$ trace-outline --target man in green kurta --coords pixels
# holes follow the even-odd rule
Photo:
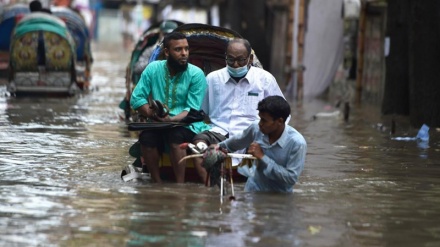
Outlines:
[[[150,63],[143,72],[140,79],[133,92],[130,101],[131,107],[147,118],[162,122],[177,122],[183,119],[191,109],[200,110],[207,84],[204,73],[200,68],[188,63],[189,47],[185,34],[173,32],[165,36],[163,43],[163,50],[167,59]],[[186,151],[179,148],[180,143],[191,142],[194,135],[210,128],[203,122],[196,122],[184,127],[178,127],[162,130],[145,130],[140,134],[139,139],[141,146],[141,151],[144,162],[148,169],[154,182],[161,183],[159,168],[160,155],[164,150],[166,144],[169,148],[170,159],[176,178],[176,182],[183,183],[185,176],[185,161],[178,165],[178,161],[186,155]],[[150,106],[148,99],[150,93],[154,100],[158,100],[164,104],[169,108],[169,115],[164,117],[158,117]]]

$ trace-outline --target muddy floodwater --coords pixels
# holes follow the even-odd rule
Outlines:
[[[220,203],[218,189],[192,183],[155,185],[145,181],[123,182],[120,177],[121,169],[135,160],[128,154],[128,149],[136,140],[119,116],[123,112],[117,107],[125,92],[124,78],[129,56],[116,45],[94,44],[94,55],[92,91],[72,98],[14,97],[8,94],[4,85],[0,85],[0,246],[262,246],[422,246],[429,247],[440,246],[440,132],[434,128],[430,128],[430,140],[426,142],[392,140],[389,131],[390,117],[381,116],[378,107],[352,106],[348,124],[338,117],[311,118],[318,112],[331,111],[334,104],[325,100],[305,100],[302,105],[292,101],[292,125],[302,133],[308,142],[308,153],[304,171],[292,194],[258,193],[244,193],[242,184],[235,184],[236,201]],[[418,128],[412,128],[405,117],[396,117],[397,127],[395,136],[412,137],[417,135]]]

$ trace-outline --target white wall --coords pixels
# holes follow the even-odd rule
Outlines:
[[[343,58],[343,20],[341,15],[343,0],[313,0],[309,2],[307,25],[305,40],[304,64],[306,68],[304,75],[304,97],[315,97],[323,93],[328,87],[334,78],[336,70]]]

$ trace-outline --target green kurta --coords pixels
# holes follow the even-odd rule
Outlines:
[[[168,70],[166,66],[166,60],[150,62],[141,75],[141,77],[134,90],[131,96],[130,103],[132,108],[136,110],[143,105],[148,103],[148,97],[151,92],[153,99],[161,101],[169,107],[171,117],[179,114],[183,111],[189,111],[191,108],[199,111],[204,97],[207,84],[203,71],[199,68],[189,63],[187,70],[179,73],[172,78],[170,78]],[[210,128],[203,122],[197,122],[192,124],[188,127],[197,134]]]

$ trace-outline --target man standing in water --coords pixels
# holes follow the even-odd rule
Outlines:
[[[286,192],[292,192],[294,184],[296,183],[303,169],[307,150],[307,145],[303,136],[296,130],[285,123],[291,111],[289,104],[285,99],[279,96],[269,96],[258,103],[258,109],[260,118],[259,122],[255,122],[240,134],[219,143],[218,146],[232,152],[248,147],[247,152],[258,159],[253,162],[255,169],[253,176],[249,177],[245,185],[245,191],[263,191]]]
[[[254,58],[250,44],[247,39],[238,38],[230,41],[227,46],[225,57],[226,67],[210,73],[207,77],[208,86],[203,103],[202,108],[209,117],[211,129],[203,132],[195,136],[193,143],[196,144],[202,142],[208,145],[215,144],[237,134],[239,134],[253,122],[258,119],[257,105],[259,101],[270,95],[278,95],[284,97],[274,77],[268,72],[260,68],[252,66]],[[202,167],[202,159],[196,159],[194,163],[198,173],[202,180],[206,181],[207,174],[206,170]],[[244,175],[247,175],[239,169]]]
[[[133,92],[130,101],[131,107],[150,120],[162,122],[174,122],[179,121],[186,117],[190,109],[199,110],[201,106],[207,84],[203,71],[199,68],[193,65],[188,63],[189,49],[188,42],[184,34],[175,32],[166,35],[163,41],[163,45],[164,53],[167,59],[150,63],[143,72],[140,79]],[[162,130],[145,130],[140,134],[139,139],[141,146],[141,152],[146,167],[150,173],[153,181],[158,183],[162,182],[159,169],[159,162],[161,153],[165,151],[165,146],[168,144],[171,164],[173,168],[177,183],[184,183],[186,162],[179,165],[178,161],[186,155],[186,151],[179,148],[180,143],[190,142],[196,134],[209,128],[204,122],[195,122],[186,127],[178,127]],[[151,109],[148,100],[150,93],[154,100],[158,100],[168,106],[169,110],[169,115],[163,117],[159,116]]]

